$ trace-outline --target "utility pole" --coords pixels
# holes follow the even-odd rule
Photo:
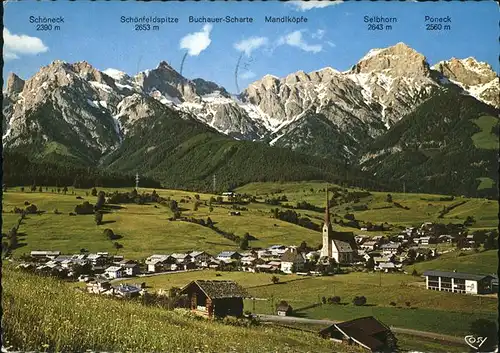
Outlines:
[[[213,193],[216,194],[216,176],[214,173],[213,178]]]
[[[139,183],[140,178],[139,180],[139,175],[137,172],[135,177],[136,185],[135,187],[136,191],[138,191]]]
[[[405,182],[403,182],[403,193],[406,193],[405,189],[406,190],[405,186]]]

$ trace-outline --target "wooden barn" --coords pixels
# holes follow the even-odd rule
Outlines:
[[[389,353],[394,352],[397,345],[397,341],[390,328],[385,325],[371,316],[367,317],[364,317],[340,323],[334,324],[320,331],[320,336],[330,339],[336,342],[348,344],[356,344],[371,352],[385,352]]]
[[[191,310],[199,314],[207,316],[211,318],[215,316],[217,317],[234,316],[238,317],[243,315],[243,298],[248,296],[245,290],[235,282],[224,280],[195,280],[182,288],[180,294],[184,294],[188,296]]]

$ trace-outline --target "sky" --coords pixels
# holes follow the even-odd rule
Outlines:
[[[499,31],[499,8],[495,2],[434,2],[428,3],[408,2],[292,2],[288,3],[268,2],[136,2],[129,1],[91,2],[80,0],[70,2],[62,1],[53,2],[11,1],[4,5],[4,76],[12,71],[27,80],[41,68],[55,60],[71,62],[86,61],[100,70],[112,68],[134,75],[138,72],[157,67],[160,61],[166,61],[179,72],[183,58],[182,75],[191,79],[199,77],[218,83],[231,92],[237,93],[254,81],[267,74],[281,77],[300,70],[309,72],[330,66],[342,72],[355,65],[371,48],[383,48],[403,42],[423,54],[431,65],[441,60],[472,57],[489,63],[498,73]],[[178,18],[178,23],[166,23],[159,25],[159,30],[135,31],[133,23],[120,23],[121,16],[153,16]],[[253,23],[189,23],[189,16],[221,17],[232,16],[253,18]],[[397,21],[390,30],[368,30],[368,23],[363,22],[365,16],[395,17]],[[59,30],[45,31],[37,30],[35,23],[30,23],[30,17],[63,17]],[[451,18],[450,29],[430,31],[426,29],[425,16]],[[307,18],[307,23],[265,23],[265,16]]]

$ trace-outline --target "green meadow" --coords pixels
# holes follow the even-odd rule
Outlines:
[[[35,204],[43,213],[39,215],[29,215],[22,223],[19,229],[21,246],[14,251],[14,256],[34,250],[58,250],[64,253],[77,252],[84,248],[90,251],[103,251],[116,252],[112,242],[103,237],[103,229],[110,228],[122,238],[117,241],[124,246],[117,253],[135,259],[142,259],[154,253],[168,253],[195,250],[204,250],[214,254],[224,250],[237,250],[239,245],[223,237],[207,227],[182,221],[168,221],[172,214],[168,207],[152,204],[143,205],[125,204],[104,214],[103,225],[96,226],[93,215],[69,216],[76,206],[84,201],[96,203],[96,197],[88,195],[91,190],[71,189],[66,195],[51,191],[55,188],[49,187],[41,192],[21,192],[19,188],[9,188],[3,197],[3,233],[7,232],[19,220],[19,215],[11,213],[14,207],[24,208],[25,201]],[[272,218],[272,209],[278,207],[263,203],[266,198],[286,195],[288,201],[282,203],[295,206],[298,201],[306,201],[318,207],[325,207],[325,194],[322,190],[327,184],[319,182],[290,183],[252,183],[236,190],[240,192],[257,196],[257,202],[244,205],[248,210],[241,212],[241,216],[230,216],[231,204],[213,204],[212,212],[207,205],[212,194],[199,194],[201,205],[194,211],[195,193],[186,191],[159,189],[157,194],[177,200],[184,216],[207,220],[209,216],[218,228],[241,237],[247,232],[256,239],[249,242],[251,247],[265,247],[275,244],[299,245],[304,240],[311,246],[318,246],[321,242],[321,233],[300,226]],[[471,229],[487,229],[496,228],[498,224],[498,203],[491,200],[460,198],[450,201],[440,201],[440,195],[391,193],[393,201],[410,208],[406,210],[386,201],[387,193],[373,192],[368,196],[360,199],[358,203],[367,205],[368,209],[364,211],[352,211],[353,202],[341,204],[331,209],[334,218],[340,218],[347,213],[353,213],[358,220],[377,224],[386,222],[395,226],[415,226],[427,221],[461,223],[470,215],[476,220]],[[294,210],[320,226],[324,216],[323,212],[298,209]],[[437,217],[443,208],[462,202],[466,202],[452,210],[441,219]],[[335,230],[351,231],[356,234],[367,233],[358,229],[334,225]],[[106,188],[107,192],[129,190]],[[369,235],[377,235],[383,232],[370,232]],[[151,192],[152,188],[139,191]],[[397,229],[385,233],[395,233]],[[53,213],[57,209],[61,214]]]

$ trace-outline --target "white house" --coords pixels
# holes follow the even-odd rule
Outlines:
[[[276,256],[280,257],[287,251],[287,247],[283,245],[274,245],[268,248],[268,249],[273,256]]]
[[[186,264],[190,262],[191,262],[191,257],[189,254],[183,253],[174,253],[170,256],[173,258],[174,258],[177,264]]]
[[[384,244],[380,246],[380,250],[381,249],[383,254],[385,255],[389,255],[398,253],[400,251],[401,247],[401,243],[397,242],[392,242],[390,243]]]
[[[123,277],[124,273],[124,269],[122,267],[118,266],[109,266],[105,271],[106,276],[111,279],[117,278],[119,278]]]
[[[194,251],[188,254],[191,258],[191,261],[197,264],[202,266],[207,267],[210,262],[213,258],[210,254],[204,251]]]
[[[169,265],[176,262],[176,259],[175,259],[169,255],[155,254],[147,258],[145,262],[147,266],[147,271],[150,272],[160,272],[169,269]]]
[[[295,249],[289,249],[282,255],[281,260],[281,271],[285,273],[290,273],[299,271],[303,269],[305,261],[304,257]]]
[[[241,259],[242,255],[237,252],[231,251],[224,251],[217,255],[217,259],[226,262],[231,262],[235,260]]]
[[[377,246],[377,242],[373,241],[369,241],[360,245],[360,248],[366,251],[371,251],[375,250]]]

